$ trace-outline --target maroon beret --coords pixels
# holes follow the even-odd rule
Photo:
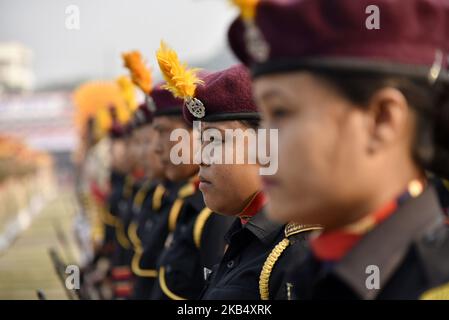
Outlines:
[[[154,117],[163,116],[182,116],[182,112],[183,100],[176,98],[167,90],[162,88],[164,83],[158,83],[152,91],[150,95],[154,103],[155,110],[153,114]]]
[[[132,126],[128,123],[124,125],[121,124],[117,122],[114,122],[111,126],[109,130],[109,134],[110,138],[114,139],[118,139],[127,137],[132,131]]]
[[[237,65],[221,71],[210,73],[201,73],[199,76],[204,83],[197,86],[195,93],[195,98],[201,101],[204,106],[205,114],[203,118],[198,118],[193,115],[185,105],[183,109],[185,121],[191,122],[195,120],[208,121],[206,122],[233,120],[259,120],[259,115],[258,110],[252,99],[251,86],[251,80],[247,68],[242,65]]]
[[[153,119],[153,112],[151,111],[152,107],[149,103],[148,98],[144,103],[140,104],[134,113],[132,118],[131,121],[133,128],[139,128],[146,125],[151,124]]]
[[[268,73],[311,68],[338,68],[346,70],[392,73],[421,78],[429,75],[429,68],[435,65],[445,68],[447,64],[446,54],[449,50],[449,1],[440,0],[281,0],[260,0],[255,12],[255,20],[248,24],[239,17],[230,27],[228,35],[231,48],[239,59],[252,69],[253,77]],[[370,24],[373,13],[372,4],[379,9],[379,28],[374,30]]]
[[[118,120],[117,111],[115,106],[110,106],[109,108],[109,112],[111,119],[111,126],[109,129],[109,134],[110,138],[114,139],[118,139],[126,137],[130,132],[129,128],[126,127],[126,125],[122,125]]]

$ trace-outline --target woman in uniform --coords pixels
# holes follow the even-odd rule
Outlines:
[[[208,208],[224,216],[235,217],[234,222],[226,234],[227,250],[220,263],[214,266],[213,270],[206,270],[205,275],[208,281],[207,285],[201,296],[203,300],[218,299],[266,299],[277,296],[278,291],[284,292],[279,285],[282,272],[277,272],[271,277],[272,268],[274,263],[286,265],[289,261],[298,259],[304,251],[305,236],[316,227],[299,225],[290,225],[289,233],[300,236],[294,247],[299,250],[288,250],[284,252],[286,243],[283,224],[269,221],[263,211],[266,201],[259,174],[260,168],[256,161],[250,161],[249,152],[257,143],[257,132],[260,116],[251,96],[251,85],[248,71],[243,65],[237,65],[224,70],[197,76],[194,69],[185,69],[183,75],[190,75],[183,78],[170,71],[180,69],[176,53],[163,44],[158,53],[159,64],[168,84],[168,88],[176,96],[185,100],[184,109],[184,117],[188,123],[194,124],[199,131],[201,148],[195,152],[200,165],[199,176],[200,182],[199,187]],[[239,163],[226,163],[228,152],[243,160]],[[236,139],[231,141],[225,138],[231,130]],[[240,137],[244,142],[244,146],[236,146]],[[276,261],[282,253],[282,262]],[[298,253],[293,256],[289,251]]]
[[[396,0],[356,1],[294,0],[284,1],[244,1],[242,14],[232,25],[229,34],[232,48],[237,55],[252,71],[254,97],[262,112],[266,128],[279,128],[279,169],[274,176],[264,178],[264,185],[270,200],[268,209],[274,218],[308,224],[321,224],[325,230],[310,241],[310,252],[305,261],[297,266],[288,281],[291,297],[301,299],[396,299],[447,298],[449,290],[449,235],[435,190],[427,181],[425,169],[447,178],[449,165],[448,40],[449,5],[447,1],[410,0],[406,3]]]

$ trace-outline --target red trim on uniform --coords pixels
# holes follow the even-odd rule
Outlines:
[[[121,266],[123,267],[114,267],[111,272],[112,279],[117,281],[122,280],[127,280],[131,278],[132,274],[132,273],[129,267],[125,266]]]
[[[357,243],[357,242],[365,235],[347,231],[343,229],[329,232],[324,232],[310,242],[311,250],[317,259],[327,261],[337,261],[342,259]],[[398,206],[396,201],[392,201],[370,216],[373,218],[373,224],[375,225],[380,223],[383,221],[396,211]],[[368,216],[361,219],[366,219]],[[356,223],[352,225],[357,225],[357,221]]]
[[[248,204],[242,211],[238,216],[239,216],[242,224],[246,224],[247,223],[249,218],[254,216],[259,212],[260,212],[267,202],[267,199],[265,195],[262,191],[258,191],[253,197]]]
[[[200,182],[199,177],[196,177],[194,181],[193,182],[196,192],[197,191],[199,190],[199,186]]]
[[[144,169],[139,168],[135,169],[132,173],[132,175],[135,181],[137,181],[142,180],[145,176],[145,171],[143,170]]]
[[[133,292],[133,289],[130,283],[120,283],[122,284],[117,284],[114,289],[114,295],[119,298],[126,298],[131,296]]]
[[[93,195],[97,202],[101,203],[105,203],[106,201],[106,194],[94,180],[91,184],[91,191]]]

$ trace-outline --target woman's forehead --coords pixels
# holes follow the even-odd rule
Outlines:
[[[216,129],[220,130],[231,129],[240,128],[244,126],[240,122],[236,120],[231,120],[229,121],[224,121],[208,122],[202,121],[200,122],[202,131],[209,129]]]

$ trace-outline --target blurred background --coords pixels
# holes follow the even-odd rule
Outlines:
[[[36,289],[42,289],[49,299],[67,298],[47,252],[50,248],[58,249],[63,259],[78,261],[82,253],[74,235],[74,220],[79,209],[75,189],[76,182],[80,177],[79,164],[86,159],[86,119],[111,104],[130,104],[129,87],[125,79],[119,77],[127,73],[122,64],[121,52],[140,49],[158,79],[158,75],[154,55],[162,38],[178,52],[181,59],[194,66],[215,70],[225,68],[235,62],[227,46],[226,30],[237,11],[225,0],[34,0],[0,0],[0,299],[36,299]],[[91,175],[100,185],[103,178],[107,162],[105,148],[100,146],[93,163],[97,163]],[[104,135],[109,125],[100,112],[97,131],[97,139]]]

